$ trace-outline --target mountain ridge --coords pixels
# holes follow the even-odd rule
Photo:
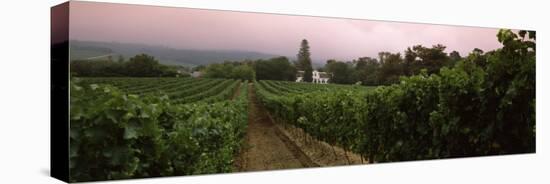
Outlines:
[[[142,53],[154,56],[160,63],[164,64],[188,66],[207,65],[205,64],[220,63],[228,60],[235,61],[239,61],[247,59],[255,60],[258,59],[267,59],[279,56],[274,54],[253,51],[231,50],[182,49],[163,46],[134,43],[106,42],[92,41],[74,40],[70,40],[70,55],[71,61],[89,59],[104,56],[111,56],[115,61],[120,55],[126,59]]]

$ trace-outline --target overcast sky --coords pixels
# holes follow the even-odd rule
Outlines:
[[[486,51],[500,47],[496,37],[498,29],[469,27],[403,23],[332,18],[311,17],[239,12],[151,6],[71,1],[70,39],[83,40],[134,43],[139,43],[189,49],[245,50],[294,57],[298,51],[300,42],[304,38],[310,42],[312,58],[319,61],[324,61],[328,59],[350,60],[365,56],[376,57],[379,51],[402,52],[408,47],[418,44],[429,46],[440,43],[447,46],[447,53],[457,49],[463,57],[476,47]]]

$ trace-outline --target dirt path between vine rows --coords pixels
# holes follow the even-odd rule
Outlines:
[[[290,140],[282,133],[279,130],[271,120],[266,113],[267,113],[259,103],[256,98],[255,89],[254,91],[253,87],[251,82],[248,87],[249,109],[249,119],[246,140],[240,155],[236,162],[236,167],[238,171],[255,171],[281,169],[301,168],[318,166],[308,157]]]
[[[239,83],[236,90],[231,99],[232,100],[233,100],[239,96],[240,94],[241,87],[242,85],[246,85],[245,83],[241,82],[239,82]]]

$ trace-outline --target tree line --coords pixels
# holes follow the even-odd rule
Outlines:
[[[327,60],[325,66],[316,69],[319,71],[326,72],[330,74],[329,82],[340,84],[359,84],[372,86],[393,84],[399,82],[400,78],[404,76],[411,76],[420,74],[423,69],[429,74],[437,73],[443,67],[453,67],[458,61],[465,60],[473,62],[481,66],[483,66],[487,56],[481,49],[476,48],[466,57],[462,57],[458,51],[453,51],[449,53],[445,52],[446,46],[438,44],[431,47],[426,47],[422,45],[415,45],[406,49],[403,53],[379,52],[377,58],[371,57],[361,57],[351,61]],[[253,80],[279,80],[292,81],[296,80],[298,71],[303,71],[303,81],[308,82],[312,82],[312,72],[313,70],[309,42],[304,38],[300,44],[300,48],[298,52],[296,61],[291,61],[286,57],[279,57],[268,59],[237,61],[227,61],[221,64],[213,64],[197,67],[196,70],[200,70],[206,73],[202,76],[216,78],[227,78]]]
[[[331,83],[347,84],[360,83],[360,84],[373,86],[380,85],[385,85],[397,83],[402,76],[410,76],[419,74],[422,70],[426,70],[428,74],[438,73],[439,69],[445,66],[450,67],[454,66],[457,62],[463,59],[457,51],[452,51],[449,55],[445,51],[446,46],[439,44],[427,47],[421,45],[417,45],[407,48],[402,56],[402,53],[378,52],[378,58],[366,57],[361,57],[352,61],[339,61],[331,59],[326,62],[325,67],[320,69],[332,74]],[[474,51],[478,50],[482,52],[480,49],[475,49]]]
[[[442,67],[452,67],[459,61],[463,60],[472,62],[482,67],[486,65],[487,56],[494,52],[486,52],[476,47],[467,57],[462,57],[459,52],[453,51],[449,53],[445,52],[446,46],[438,44],[431,47],[426,47],[422,45],[415,45],[406,49],[403,53],[379,52],[377,57],[362,57],[349,61],[342,61],[331,59],[326,61],[325,66],[316,69],[330,74],[329,82],[339,84],[359,84],[372,86],[393,84],[399,82],[400,77],[418,75],[423,69],[429,74],[437,73]],[[296,81],[298,71],[304,71],[302,81],[311,82],[313,69],[309,43],[306,39],[302,39],[295,62],[283,56],[266,59],[235,61],[227,61],[220,63],[196,66],[193,70],[202,72],[201,77],[249,80],[273,80]],[[181,71],[188,71],[188,67],[170,66],[161,64],[152,56],[141,54],[133,57],[126,61],[121,57],[117,61],[107,60],[84,60],[71,62],[70,66],[72,75],[86,77],[119,77],[123,76],[132,77],[165,77],[188,76],[188,72],[177,72]]]
[[[184,69],[184,67],[178,66],[172,66],[160,64],[159,61],[152,56],[145,54],[140,54],[131,58],[127,61],[121,56],[116,62],[111,59],[101,60],[79,60],[71,61],[70,66],[71,75],[81,77],[152,77],[167,77],[188,76],[189,74],[178,72],[178,70]]]
[[[300,49],[297,55],[297,61],[290,61],[289,58],[283,56],[265,59],[238,61],[229,61],[219,64],[212,64],[205,66],[200,66],[194,69],[204,72],[204,77],[215,78],[238,79],[249,80],[275,80],[292,81],[296,80],[296,75],[299,70],[304,71],[303,81],[310,82],[312,81],[312,65],[311,61],[308,41],[304,38],[300,44]]]
[[[282,56],[269,59],[248,60],[242,61],[225,61],[224,63],[212,64],[205,66],[201,66],[195,69],[204,72],[203,76],[209,78],[239,79],[252,81],[255,80],[276,80],[291,81],[295,80],[296,74],[296,68],[290,61],[287,57]]]

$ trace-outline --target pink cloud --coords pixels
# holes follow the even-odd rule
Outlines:
[[[500,47],[495,36],[499,29],[405,23],[299,16],[207,10],[150,6],[84,2],[74,1],[71,4],[71,39],[85,40],[125,42],[167,46],[177,48],[205,49],[246,50],[276,54],[294,57],[297,52],[301,39],[306,38],[310,42],[312,57],[322,61],[332,58],[344,60],[349,60],[364,56],[376,57],[379,51],[401,52],[410,46],[417,44],[428,46],[440,43],[447,46],[447,51],[458,50],[463,56],[476,47],[487,51]]]

